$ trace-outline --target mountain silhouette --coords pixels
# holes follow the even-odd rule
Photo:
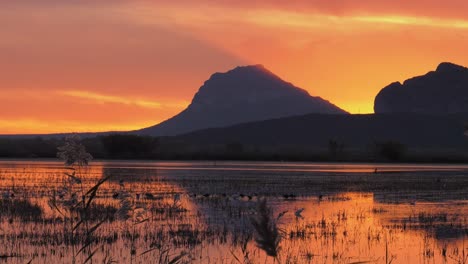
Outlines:
[[[216,127],[222,127],[241,123],[313,113],[330,114],[346,114],[348,113],[320,97],[313,97],[306,91],[284,81],[261,65],[238,67],[225,73],[215,73],[201,87],[194,97],[190,105],[179,114],[157,125],[133,132],[139,134],[157,136],[169,136],[182,134],[201,129]]]
[[[412,78],[407,80],[402,84],[398,82],[393,83],[382,89],[375,98],[374,105],[374,109],[375,113],[410,113],[433,114],[445,114],[468,113],[468,68],[451,63],[445,62],[439,65],[436,70],[430,72],[425,75]]]

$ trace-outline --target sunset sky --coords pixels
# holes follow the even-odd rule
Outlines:
[[[399,81],[434,70],[441,61],[448,61],[468,66],[468,0],[327,0],[269,1],[147,0],[99,0],[15,0],[0,2],[0,134],[98,131],[135,129],[156,124],[174,115],[184,109],[200,86],[215,72],[223,72],[240,65],[261,64],[284,79],[353,113],[372,113],[374,97],[380,89],[392,82]]]

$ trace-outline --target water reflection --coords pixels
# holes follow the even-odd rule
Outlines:
[[[269,163],[164,162],[160,163],[138,162],[96,162],[82,172],[86,177],[83,183],[86,187],[102,177],[111,176],[111,180],[103,184],[96,201],[110,217],[97,232],[99,251],[95,256],[97,262],[111,258],[120,262],[148,263],[161,256],[163,251],[169,249],[174,256],[184,251],[186,261],[193,263],[237,263],[236,259],[244,259],[246,251],[253,263],[273,261],[256,247],[252,239],[253,230],[249,219],[256,214],[258,200],[266,199],[274,212],[274,216],[284,213],[278,224],[283,234],[281,245],[281,260],[306,263],[466,263],[467,253],[468,180],[465,173],[468,167],[459,165],[427,166],[416,165]],[[63,229],[59,214],[49,206],[48,200],[64,182],[64,167],[58,162],[0,161],[0,190],[3,195],[1,206],[0,243],[10,263],[23,263],[33,259],[32,263],[53,262],[70,262],[71,247],[63,241]],[[120,206],[118,195],[123,189],[132,194],[133,202],[146,211],[148,221],[137,225],[115,219],[114,215]],[[137,253],[132,255],[132,242],[136,243]],[[294,213],[303,208],[300,218]],[[248,241],[247,246],[242,250],[243,241]]]

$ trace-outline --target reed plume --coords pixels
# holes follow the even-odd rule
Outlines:
[[[259,202],[257,209],[257,216],[250,219],[255,230],[257,235],[255,239],[257,247],[265,251],[267,255],[277,259],[280,248],[279,245],[281,238],[276,222],[273,217],[271,209],[267,205],[265,198]]]

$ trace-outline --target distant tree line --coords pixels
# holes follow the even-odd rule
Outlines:
[[[374,145],[375,156],[378,158],[382,159],[382,158],[389,161],[403,161],[407,151],[407,147],[403,144],[399,142],[391,141],[385,141],[383,142],[375,142]]]
[[[126,158],[124,159],[133,158],[137,159],[146,158],[157,158],[158,138],[146,136],[116,134],[115,134],[113,135],[103,136],[99,137],[104,149],[105,149],[106,153],[109,158]]]
[[[394,162],[463,162],[468,161],[468,156],[463,153],[453,153],[449,156],[445,153],[429,153],[421,151],[416,155],[410,152],[406,145],[395,141],[376,141],[368,146],[363,146],[359,148],[352,147],[336,139],[331,139],[320,147],[246,144],[239,141],[233,141],[215,144],[207,144],[186,141],[178,137],[156,137],[125,134],[111,134],[102,136],[82,138],[82,143],[95,159],[117,159],[180,160],[254,160],[291,161],[359,161]],[[56,158],[57,147],[64,144],[64,138],[44,138],[40,137],[28,138],[0,137],[0,158]]]
[[[85,138],[81,141],[85,147],[95,158],[108,159],[153,159],[157,158],[158,138],[154,137],[122,134],[113,134],[109,135],[89,138]],[[40,137],[30,138],[6,138],[0,138],[0,158],[55,158],[58,147],[64,144],[64,138],[44,138]]]
[[[40,137],[34,138],[0,138],[0,157],[6,158],[11,157],[25,158],[46,157],[54,157],[57,152],[57,148],[60,144],[58,140],[50,140],[44,139]]]

